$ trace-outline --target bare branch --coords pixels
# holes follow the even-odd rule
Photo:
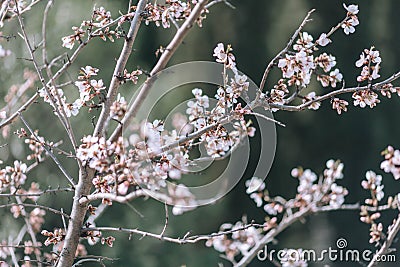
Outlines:
[[[150,196],[156,197],[159,199],[164,199],[166,203],[167,202],[171,201],[170,200],[167,196],[154,192],[149,192],[145,190],[141,189],[132,192],[124,196],[117,195],[112,193],[94,193],[90,195],[84,196],[83,195],[79,201],[80,204],[86,204],[93,201],[103,199],[109,199],[109,200],[121,203],[126,203],[137,198],[142,197],[152,197]]]
[[[208,0],[200,0],[193,9],[189,16],[181,26],[165,50],[155,66],[153,68],[150,73],[150,77],[146,81],[141,88],[138,94],[129,108],[121,122],[114,131],[109,140],[115,141],[119,132],[121,132],[123,125],[126,125],[136,114],[152,86],[154,81],[152,76],[164,69],[173,55],[193,26],[196,21],[200,16],[203,11],[206,4],[207,4]]]
[[[207,240],[213,237],[229,234],[236,232],[242,231],[255,226],[259,227],[263,227],[262,225],[258,225],[251,223],[241,227],[233,229],[226,231],[210,234],[204,235],[195,235],[191,236],[187,233],[181,238],[177,238],[169,237],[158,234],[148,232],[137,229],[120,228],[110,227],[91,227],[82,229],[83,232],[88,231],[99,231],[116,232],[120,232],[140,235],[142,237],[150,237],[173,243],[182,244],[193,244],[202,241]]]

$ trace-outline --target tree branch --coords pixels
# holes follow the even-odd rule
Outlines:
[[[140,0],[137,6],[134,17],[131,23],[129,31],[125,39],[124,45],[122,49],[114,70],[112,79],[108,90],[107,97],[103,105],[103,109],[102,110],[94,131],[94,136],[100,136],[105,128],[110,114],[110,108],[117,94],[118,89],[121,83],[120,79],[118,78],[124,70],[127,62],[132,51],[132,48],[136,38],[142,19],[141,14],[144,10],[148,0]]]
[[[285,105],[269,103],[263,103],[268,107],[286,111],[300,111],[305,109],[314,103],[329,99],[335,96],[347,93],[353,93],[358,91],[369,90],[381,90],[382,86],[392,82],[400,78],[400,72],[397,72],[385,80],[371,85],[362,86],[346,88],[339,89],[328,93],[324,95],[315,97],[315,99],[311,100],[299,105]]]

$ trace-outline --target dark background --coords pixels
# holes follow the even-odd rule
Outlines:
[[[277,127],[277,147],[274,164],[266,180],[269,193],[290,198],[295,195],[297,183],[290,175],[291,168],[301,165],[318,173],[322,172],[327,159],[341,159],[345,164],[345,178],[339,182],[351,192],[346,199],[347,204],[362,201],[369,195],[360,186],[366,171],[371,169],[383,175],[379,167],[382,158],[379,153],[389,144],[399,148],[400,127],[397,118],[400,108],[398,97],[387,100],[380,96],[381,103],[372,110],[352,106],[351,95],[343,97],[350,103],[348,112],[338,116],[328,102],[323,103],[319,111],[277,112],[274,117],[286,124],[285,128]],[[213,60],[212,51],[218,42],[232,44],[239,68],[258,85],[267,64],[285,45],[308,11],[314,8],[313,19],[305,28],[316,40],[321,32],[327,32],[346,15],[341,1],[301,0],[242,1],[232,0],[234,11],[222,3],[212,7],[201,29],[195,27],[178,50],[169,65],[194,60]],[[346,36],[341,29],[331,38],[333,42],[324,51],[335,55],[338,67],[344,75],[346,86],[355,86],[359,71],[354,64],[362,50],[373,45],[382,53],[381,75],[383,79],[400,70],[400,54],[398,48],[400,28],[399,10],[400,2],[393,0],[364,0],[348,2],[358,4],[360,25],[356,27],[356,33]],[[88,248],[90,254],[97,254],[119,259],[113,263],[108,262],[107,266],[217,266],[217,262],[226,262],[211,248],[204,247],[204,243],[181,246],[147,238],[132,236],[131,241],[126,234],[117,234],[114,248],[98,245]],[[337,238],[345,238],[351,248],[376,250],[369,242],[369,226],[360,222],[357,210],[310,216],[305,224],[297,223],[281,234],[273,248],[299,248],[320,250],[335,246]],[[203,207],[180,216],[171,216],[166,234],[170,236],[183,236],[188,230],[197,235],[217,231],[221,224],[227,222],[235,223],[244,215],[261,223],[266,215],[262,209],[258,209],[245,192],[244,180],[251,177],[251,167],[244,178],[229,194],[214,205]],[[61,37],[71,33],[70,27],[89,17],[93,5],[103,5],[116,17],[119,10],[126,11],[127,1],[57,1],[50,13],[49,40],[49,56],[71,51],[61,47]],[[164,205],[152,200],[137,200],[132,204],[144,217],[125,206],[115,203],[96,224],[100,226],[109,225],[144,229],[153,232],[160,232],[164,224]],[[80,56],[74,65],[61,80],[76,79],[80,66],[91,65],[101,69],[99,76],[108,84],[122,44],[120,39],[114,44],[96,39]],[[149,71],[156,61],[155,50],[161,45],[166,46],[174,32],[173,27],[169,30],[142,25],[128,67],[133,69],[139,66]],[[0,61],[0,96],[3,98],[10,85],[21,80],[23,67],[33,68],[29,63],[17,58],[26,56],[22,41],[18,38],[2,45],[14,51],[15,55]],[[66,139],[61,126],[53,119],[50,108],[35,104],[26,115],[33,127],[40,129],[40,134],[53,141]],[[65,182],[53,163],[49,161],[32,173],[28,181],[36,181],[54,186]],[[1,153],[2,160],[10,164],[14,158],[23,159],[26,147],[13,137],[2,141],[10,143]],[[40,40],[40,18],[45,5],[41,4],[24,17],[32,39]],[[38,201],[69,212],[70,195],[60,194],[55,197],[46,197]],[[92,126],[88,122],[95,113],[71,119],[79,137],[92,132]],[[384,174],[385,196],[398,192],[399,185],[391,176]],[[0,221],[1,238],[15,231],[8,218]],[[49,215],[44,230],[62,226],[60,218]],[[321,94],[330,90],[313,81],[309,89]],[[266,88],[272,88],[279,77],[279,72],[273,72],[267,82]],[[5,34],[18,32],[15,20],[2,30]],[[395,216],[395,212],[388,212],[382,219],[386,227]],[[331,266],[355,266],[357,263],[327,262]],[[254,260],[249,266],[274,266],[270,263]],[[72,174],[77,169],[72,159],[65,162]],[[126,85],[120,90],[128,95],[133,86]],[[76,95],[76,89],[70,86],[65,94]],[[12,125],[12,132],[22,126],[18,122]],[[257,137],[251,141],[254,149],[257,145]],[[8,210],[1,210],[5,214],[9,214]],[[398,242],[393,246],[400,248]],[[317,263],[311,266],[323,266]]]

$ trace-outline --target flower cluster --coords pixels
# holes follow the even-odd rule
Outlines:
[[[45,102],[50,104],[54,109],[54,113],[57,114],[56,110],[58,110],[62,115],[64,112],[67,117],[76,116],[78,113],[79,109],[74,102],[74,104],[69,104],[66,102],[66,98],[62,89],[58,88],[51,87],[49,88],[41,88],[39,91],[39,96],[42,97]]]
[[[372,198],[367,201],[368,203],[366,204],[371,204],[375,206],[377,206],[378,201],[382,200],[384,196],[384,192],[383,190],[384,186],[381,184],[382,180],[382,176],[381,175],[377,175],[376,173],[372,171],[368,171],[366,174],[366,180],[363,180],[361,184],[364,189],[369,190],[370,190]]]
[[[26,137],[24,142],[28,145],[29,150],[31,150],[31,154],[28,155],[26,159],[29,160],[34,160],[38,162],[42,162],[47,154],[44,148],[44,144],[45,145],[49,147],[56,147],[59,145],[49,141],[45,141],[44,137],[38,135],[38,131],[36,130],[35,135],[31,135],[29,138],[26,134]]]
[[[231,239],[225,233],[214,237],[206,242],[209,246],[213,245],[216,250],[220,252],[224,252],[231,261],[234,257],[240,253],[244,256],[252,248],[257,240],[269,231],[279,225],[279,217],[282,220],[288,216],[292,215],[295,210],[309,209],[312,210],[324,207],[339,209],[344,202],[344,198],[348,193],[347,189],[337,184],[336,181],[343,178],[343,171],[344,165],[339,161],[329,160],[326,164],[326,168],[318,182],[318,176],[309,169],[304,170],[303,168],[299,167],[292,170],[291,175],[299,180],[299,184],[297,188],[297,195],[292,199],[287,200],[280,196],[271,197],[266,189],[266,186],[262,179],[255,177],[245,182],[247,188],[246,192],[255,202],[258,207],[262,207],[268,215],[261,231],[252,228],[253,226],[246,230],[233,233]],[[232,224],[223,224],[220,230],[220,234],[229,229],[234,230]],[[285,261],[286,266],[307,266],[305,262],[296,262],[301,265],[288,265],[289,261]],[[236,236],[240,237],[241,233],[245,238],[235,239]],[[247,238],[250,233],[251,239]],[[250,228],[252,230],[246,233]],[[240,222],[240,226],[244,225]]]
[[[381,60],[380,53],[373,47],[369,48],[371,49],[365,49],[363,50],[365,51],[360,54],[360,59],[356,61],[355,65],[358,67],[362,67],[361,75],[357,77],[357,81],[360,82],[367,81],[371,81],[376,79],[380,77],[379,73]]]
[[[341,206],[344,202],[344,198],[348,193],[347,189],[336,184],[335,181],[343,178],[343,173],[342,173],[344,165],[339,161],[329,160],[326,164],[327,169],[324,170],[322,183],[315,183],[317,179],[317,175],[309,169],[304,170],[301,168],[296,168],[292,170],[292,176],[299,179],[299,185],[297,189],[298,193],[295,200],[295,206],[303,207],[317,203],[331,206],[337,208]]]
[[[129,71],[125,69],[122,76],[117,76],[121,83],[126,83],[124,82],[130,81],[134,84],[137,84],[139,77],[139,76],[143,74],[143,71],[138,69],[131,72],[127,72]]]
[[[220,233],[228,231],[233,233],[229,235],[225,234],[219,234],[214,237],[210,238],[206,243],[207,246],[213,246],[218,252],[225,253],[226,257],[230,260],[234,260],[235,256],[239,254],[245,255],[256,243],[262,237],[260,232],[255,226],[251,226],[244,230],[240,231],[237,230],[245,227],[246,223],[242,221],[238,221],[237,223],[233,224],[226,223],[220,226]]]
[[[166,187],[166,178],[179,179],[184,168],[187,164],[188,155],[181,151],[180,148],[164,153],[160,150],[161,146],[170,142],[162,133],[164,129],[161,121],[156,120],[152,123],[144,123],[139,136],[134,137],[130,137],[131,144],[126,143],[121,136],[116,142],[107,141],[104,137],[85,136],[82,140],[82,142],[77,151],[77,156],[81,161],[97,171],[95,176],[92,182],[97,192],[123,195],[127,194],[130,188],[136,190],[138,185],[152,191],[156,191]],[[188,201],[189,192],[185,194],[181,193],[186,190],[180,188],[179,190],[168,190],[173,202],[182,205]],[[143,162],[141,158],[148,158],[150,154],[155,155],[149,163]],[[108,199],[103,199],[103,203],[111,204],[112,202]],[[128,145],[133,145],[130,149]]]
[[[193,122],[195,121],[195,126],[196,130],[203,128],[205,124],[204,119],[205,118],[207,114],[206,113],[208,107],[209,109],[209,99],[207,95],[203,95],[203,93],[202,89],[196,88],[191,91],[195,98],[196,99],[188,101],[187,105],[188,107],[186,111],[186,112],[189,116],[189,120]]]
[[[317,74],[317,80],[320,81],[323,87],[331,86],[332,88],[336,87],[337,83],[342,81],[343,77],[338,68],[332,71],[332,69],[336,64],[336,58],[332,55],[328,55],[327,53],[323,53],[314,58],[313,53],[317,48],[318,45],[322,46],[326,46],[330,41],[326,34],[322,34],[314,44],[312,35],[304,31],[300,36],[300,37],[293,46],[295,53],[293,54],[286,54],[284,58],[280,59],[277,66],[282,70],[283,78],[288,79],[288,86],[296,85],[298,87],[306,87],[310,82],[312,74],[319,68],[326,74]]]
[[[77,86],[79,91],[79,98],[74,101],[71,105],[70,104],[73,116],[77,114],[82,106],[86,106],[93,107],[93,100],[96,96],[100,96],[101,92],[105,87],[102,79],[96,80],[91,77],[96,76],[99,70],[91,66],[81,67],[80,74],[78,77],[78,81],[75,82],[75,86]]]
[[[84,165],[88,164],[89,166],[97,171],[97,175],[93,178],[92,182],[97,192],[108,193],[117,191],[120,193],[126,193],[125,187],[126,187],[125,181],[132,181],[132,176],[127,168],[126,156],[124,152],[123,140],[121,136],[116,142],[107,141],[104,137],[100,138],[88,135],[84,137],[77,151],[77,158],[82,161]],[[104,199],[103,203],[111,204],[110,200]]]
[[[399,97],[400,95],[400,87],[396,87],[392,85],[394,84],[388,83],[382,86],[380,91],[382,95],[386,97],[391,98],[392,93],[397,94]]]
[[[47,238],[44,243],[45,246],[49,246],[51,244],[55,245],[64,240],[65,236],[65,232],[63,229],[59,228],[60,229],[56,229],[52,232],[50,232],[46,230],[42,230],[41,233],[43,235],[47,237]]]
[[[289,92],[287,84],[286,84],[284,79],[280,79],[276,85],[274,85],[274,88],[270,90],[270,94],[267,100],[269,104],[270,103],[279,104],[281,105],[285,103],[284,97],[285,98]],[[272,111],[277,111],[277,109],[272,109]]]
[[[5,168],[1,169],[0,170],[0,192],[1,192],[12,186],[12,188],[18,188],[19,186],[24,184],[27,178],[26,174],[27,166],[26,164],[16,160],[15,162],[14,160],[14,166],[6,166]]]
[[[100,7],[93,10],[92,16],[90,20],[83,21],[79,27],[73,26],[72,29],[74,32],[73,34],[63,37],[62,38],[62,46],[69,49],[73,48],[76,42],[82,43],[84,36],[88,33],[92,37],[99,37],[105,41],[108,39],[113,42],[114,40],[113,36],[119,37],[119,35],[108,27],[106,27],[112,20],[110,11],[105,11],[104,7]]]
[[[74,26],[73,25],[72,29],[74,32],[74,34],[68,36],[62,37],[62,46],[66,48],[71,49],[74,47],[75,42],[82,42],[82,38],[84,37],[85,33],[85,31],[81,28]]]
[[[391,173],[397,181],[398,180],[400,179],[400,151],[396,149],[396,151],[392,146],[388,146],[385,151],[382,152],[382,155],[384,155],[385,160],[381,163],[380,167],[387,173]]]
[[[110,108],[110,117],[118,119],[121,119],[125,114],[127,110],[127,102],[124,97],[119,94],[118,95],[116,100],[115,100]]]
[[[315,101],[317,96],[315,92],[311,92],[307,94],[307,95],[303,97],[302,101],[303,103],[312,102],[312,104],[308,106],[308,109],[311,109],[316,110],[320,108],[321,102],[317,101]]]
[[[370,243],[376,243],[378,246],[385,235],[383,232],[384,227],[382,223],[376,221],[381,217],[381,213],[379,211],[379,203],[384,199],[384,186],[382,183],[382,176],[377,174],[373,171],[367,171],[365,180],[363,180],[361,184],[364,189],[370,191],[371,198],[365,199],[365,205],[361,206],[360,219],[363,222],[371,225],[370,232]],[[398,164],[400,164],[400,155],[399,151],[390,146],[381,153],[386,158],[381,164],[381,169],[388,173],[392,173],[395,179],[400,179]],[[400,195],[395,196],[388,196],[386,207],[394,209],[398,209],[400,205],[400,200],[399,202]],[[396,165],[397,167],[397,175],[396,172]],[[395,221],[393,223],[394,226]],[[391,226],[389,226],[389,230]]]
[[[235,71],[237,70],[236,68],[235,57],[232,52],[233,50],[231,46],[232,45],[228,45],[226,49],[225,48],[223,43],[218,43],[216,47],[214,48],[214,52],[213,56],[216,57],[216,62],[221,63],[222,63],[229,69],[231,69]]]
[[[161,24],[163,28],[168,28],[171,26],[171,22],[179,21],[188,18],[192,10],[192,6],[198,2],[195,0],[188,1],[174,0],[166,0],[165,4],[156,4],[148,3],[145,8],[145,22],[147,26],[152,21],[158,28]],[[202,15],[197,19],[197,23],[201,28],[202,22],[205,18],[205,13],[208,13],[208,10],[203,10]],[[128,17],[132,17],[133,15],[132,13],[127,15]],[[132,7],[133,11],[135,11],[137,7]],[[128,18],[123,17],[122,20],[126,20]]]
[[[352,97],[354,100],[354,106],[359,106],[362,108],[366,108],[364,107],[369,106],[371,108],[375,107],[380,101],[377,94],[371,90],[362,90],[354,93],[353,93]]]
[[[303,87],[307,86],[310,82],[312,72],[315,68],[315,64],[312,56],[308,54],[305,50],[302,50],[293,55],[286,54],[285,57],[279,60],[278,67],[282,70],[283,78],[289,79],[288,84],[290,86],[294,85]]]
[[[332,108],[336,110],[339,115],[343,112],[342,111],[346,112],[347,110],[348,102],[345,100],[344,100],[337,98],[333,98],[332,101]]]
[[[33,231],[37,233],[40,232],[41,228],[44,223],[45,222],[44,217],[46,214],[45,210],[39,208],[35,208],[30,212],[29,217],[29,223],[32,227]]]
[[[192,128],[195,132],[200,131],[207,127],[211,126],[208,131],[200,135],[198,139],[199,143],[205,145],[208,155],[212,157],[218,157],[223,156],[234,146],[239,143],[242,138],[254,135],[255,130],[249,123],[244,120],[244,115],[250,113],[249,109],[244,109],[238,101],[242,94],[248,90],[249,84],[247,76],[239,74],[237,69],[234,55],[231,53],[232,49],[230,45],[226,47],[220,42],[214,50],[214,54],[217,62],[224,64],[224,69],[232,69],[234,77],[229,80],[227,75],[222,78],[227,81],[225,85],[218,88],[217,93],[215,97],[218,101],[214,107],[210,107],[209,97],[203,93],[203,89],[196,88],[191,91],[195,98],[189,101],[188,100],[186,113],[189,115],[189,125],[184,126],[187,128]],[[219,123],[225,117],[231,115],[236,120],[232,123],[234,130],[229,131]],[[194,142],[188,142],[189,145]],[[156,138],[158,141],[160,138]]]
[[[79,80],[75,82],[75,86],[77,86],[79,91],[79,98],[72,103],[67,103],[66,98],[62,89],[58,88],[57,90],[53,87],[49,88],[50,96],[45,88],[39,89],[39,95],[48,103],[62,112],[63,111],[67,117],[77,116],[82,106],[86,106],[93,107],[93,98],[100,95],[102,90],[106,88],[105,87],[102,79],[98,80],[92,79],[92,76],[96,76],[99,70],[91,66],[81,67],[78,79]],[[56,107],[52,104],[54,103]]]
[[[103,236],[101,239],[101,244],[105,244],[109,246],[110,247],[114,246],[113,245],[113,241],[114,243],[115,239],[113,236],[109,236],[104,238]]]
[[[346,6],[344,3],[343,5],[344,7],[347,11],[347,15],[345,20],[342,24],[341,26],[343,29],[345,34],[348,35],[355,32],[355,26],[359,25],[359,21],[357,15],[359,11],[358,9],[358,5],[350,4],[352,5]]]

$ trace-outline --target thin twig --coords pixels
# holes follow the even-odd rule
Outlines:
[[[41,142],[36,134],[31,128],[27,122],[22,115],[23,114],[19,114],[20,118],[23,123],[27,128],[30,133],[36,140],[36,142],[40,143],[42,146],[53,160],[57,166],[61,171],[63,174],[67,179],[72,187],[73,189],[76,186],[73,179],[68,173],[57,158],[51,151],[52,150],[48,149],[46,145],[42,142]]]
[[[74,192],[74,189],[70,188],[60,188],[58,189],[47,189],[40,192],[32,193],[0,193],[0,197],[12,197],[16,196],[23,197],[28,197],[41,196],[45,194],[55,194],[59,192]],[[18,190],[15,191],[18,192]]]
[[[255,226],[251,223],[241,227],[233,229],[226,231],[210,234],[204,235],[197,235],[191,236],[187,233],[181,238],[176,238],[164,236],[160,236],[159,234],[148,232],[137,229],[120,228],[114,227],[91,227],[82,229],[83,232],[88,231],[96,231],[119,232],[123,232],[131,234],[136,234],[146,238],[146,236],[150,237],[173,243],[182,244],[193,244],[202,241],[207,240],[214,237],[230,234],[236,232],[242,231]]]
[[[168,225],[169,216],[168,213],[168,209],[166,201],[164,204],[165,208],[165,221],[164,226],[160,234],[160,240],[164,235]]]
[[[22,203],[12,203],[0,205],[0,208],[10,207],[15,206],[30,207],[34,208],[38,208],[49,211],[55,214],[60,215],[68,219],[71,217],[67,214],[61,211],[45,206],[37,204],[32,204],[26,203],[20,202]]]

